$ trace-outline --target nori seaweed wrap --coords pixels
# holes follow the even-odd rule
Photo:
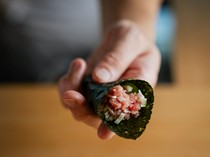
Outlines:
[[[137,139],[144,131],[150,119],[152,113],[153,103],[154,101],[153,90],[149,83],[143,80],[137,80],[133,79],[114,81],[116,82],[102,83],[99,84],[92,81],[91,77],[86,77],[83,82],[83,87],[84,95],[86,98],[91,109],[100,117],[103,122],[107,127],[118,135],[118,136],[130,139]]]

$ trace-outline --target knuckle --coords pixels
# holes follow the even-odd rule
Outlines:
[[[110,69],[112,67],[117,69],[121,69],[119,68],[123,66],[122,61],[123,63],[123,61],[113,53],[111,53],[107,54],[107,56],[105,57],[105,61],[107,64],[107,68]]]
[[[73,115],[74,119],[78,121],[82,121],[83,120],[83,116],[79,115],[74,113]]]

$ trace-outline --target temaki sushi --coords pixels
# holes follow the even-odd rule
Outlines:
[[[146,126],[150,119],[152,113],[153,103],[154,101],[153,90],[149,83],[143,80],[137,80],[133,79],[114,81],[116,82],[103,83],[99,84],[92,81],[91,77],[87,77],[84,79],[83,86],[84,94],[90,106],[93,110],[101,119],[105,125],[119,136],[130,139],[136,139],[142,134],[146,127]]]

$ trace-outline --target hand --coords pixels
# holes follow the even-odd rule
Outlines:
[[[86,101],[84,97],[81,93],[81,83],[83,78],[86,73],[91,73],[93,78],[97,82],[103,82],[114,81],[122,78],[124,79],[131,78],[142,79],[147,81],[154,87],[157,81],[157,78],[160,66],[160,54],[156,46],[152,42],[148,40],[135,24],[135,23],[128,21],[122,21],[111,27],[106,35],[102,43],[97,50],[92,53],[88,59],[87,63],[82,59],[76,59],[71,63],[70,68],[67,74],[61,78],[59,84],[59,88],[61,96],[61,100],[66,108],[70,109],[75,119],[83,122],[98,129],[98,136],[103,139],[109,139],[113,137],[114,133],[110,131],[92,111],[87,107]]]
[[[86,62],[82,59],[78,58],[73,61],[70,66],[69,70],[66,75],[65,75],[60,79],[59,84],[59,91],[61,100],[64,106],[71,111],[73,115],[76,120],[81,121],[88,125],[98,129],[98,136],[103,139],[109,139],[115,134],[109,130],[101,121],[90,109],[86,103],[85,97],[81,94],[81,85],[84,75],[86,71],[86,66],[87,68]]]
[[[106,35],[100,47],[94,52],[90,55],[88,62],[88,71],[93,73],[92,74],[93,79],[97,82],[103,82],[114,81],[120,79],[134,78],[148,81],[154,88],[157,82],[161,59],[159,51],[155,44],[146,37],[136,24],[128,20],[124,20],[112,26]]]

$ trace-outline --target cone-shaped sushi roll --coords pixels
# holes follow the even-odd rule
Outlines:
[[[84,79],[83,89],[85,96],[90,106],[93,110],[101,119],[105,125],[119,136],[126,138],[132,139],[136,139],[142,134],[146,127],[146,126],[150,119],[152,112],[153,104],[154,100],[153,91],[152,87],[146,81],[140,80],[131,80],[133,79],[125,80],[121,80],[113,82],[107,83],[98,84],[92,81],[90,77]]]

